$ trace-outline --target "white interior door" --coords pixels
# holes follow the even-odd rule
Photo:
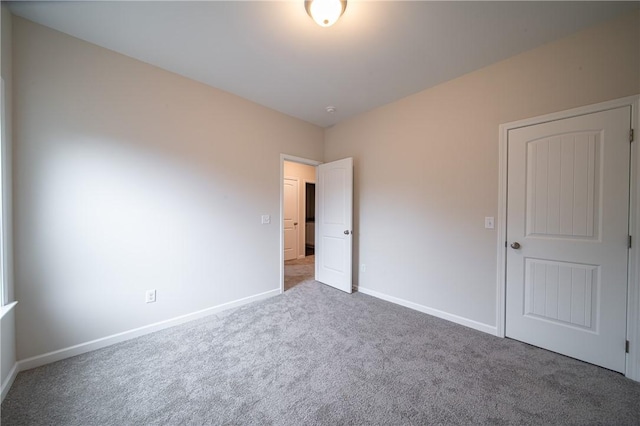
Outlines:
[[[506,334],[509,337],[624,373],[626,329],[630,144],[630,107],[626,107],[515,129],[508,133],[508,172]]]
[[[316,280],[346,292],[352,293],[352,251],[353,189],[353,158],[348,158],[318,166],[318,174],[316,191],[317,197],[316,207],[317,211],[316,224],[318,228],[316,235]]]
[[[297,259],[298,255],[298,237],[299,221],[298,215],[299,205],[298,198],[299,194],[298,187],[299,183],[297,178],[284,178],[284,189],[283,193],[284,203],[283,215],[284,227],[284,260],[290,260]]]

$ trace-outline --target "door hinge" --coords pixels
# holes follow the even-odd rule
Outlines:
[[[629,136],[629,141],[632,142],[634,141],[634,129],[630,129]]]
[[[629,353],[630,351],[630,344],[629,340],[626,340],[625,345],[625,353]]]
[[[632,247],[632,237],[630,234],[628,237],[628,248],[631,249]]]

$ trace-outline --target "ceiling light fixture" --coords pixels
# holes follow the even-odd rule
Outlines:
[[[305,8],[310,17],[319,25],[323,27],[328,27],[334,24],[346,10],[347,2],[346,0],[305,0]]]

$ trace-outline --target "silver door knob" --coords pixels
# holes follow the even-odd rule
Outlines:
[[[349,230],[345,230],[344,233],[345,235],[349,235]]]
[[[516,242],[515,242],[511,244],[511,248],[516,249],[520,249],[521,247],[520,243]]]

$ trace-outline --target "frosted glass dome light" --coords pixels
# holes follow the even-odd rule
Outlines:
[[[334,24],[344,12],[346,8],[347,0],[305,0],[305,8],[307,12],[317,24],[323,27],[328,27]]]

